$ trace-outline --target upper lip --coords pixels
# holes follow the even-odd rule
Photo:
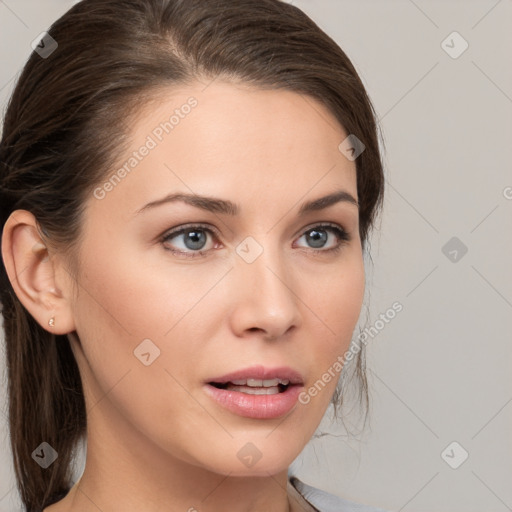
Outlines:
[[[253,379],[258,379],[265,380],[276,379],[289,380],[290,384],[303,384],[304,380],[300,372],[289,367],[281,367],[269,368],[262,365],[256,365],[250,367],[234,371],[221,376],[212,378],[207,380],[207,383],[226,383],[234,380]]]

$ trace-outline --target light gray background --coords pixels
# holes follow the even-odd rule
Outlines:
[[[371,426],[361,437],[347,440],[342,428],[325,421],[322,428],[336,435],[314,439],[292,466],[302,480],[352,500],[377,505],[392,511],[501,512],[512,509],[512,393],[511,364],[512,270],[512,177],[512,30],[512,0],[435,1],[419,0],[292,0],[340,44],[358,69],[378,112],[386,142],[386,196],[380,231],[372,240],[373,268],[368,268],[371,296],[369,326],[397,300],[404,309],[369,342],[367,350],[372,397]],[[70,0],[0,0],[0,105],[4,108],[18,73],[31,51],[30,42],[73,4]],[[5,418],[5,367],[1,361],[0,512],[10,512],[20,506],[15,491]],[[468,252],[453,263],[440,249],[454,236],[468,248]],[[448,55],[444,48],[456,53],[461,47],[459,39],[446,37],[456,30],[470,45],[457,59]],[[470,457],[455,470],[444,461],[457,462],[464,448]],[[460,444],[444,458],[440,455],[453,440]]]

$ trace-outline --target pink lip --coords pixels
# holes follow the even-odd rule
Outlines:
[[[300,393],[303,388],[304,379],[299,372],[288,367],[267,368],[261,365],[232,372],[222,376],[209,379],[204,386],[205,392],[222,407],[240,416],[257,419],[273,419],[281,417],[289,413],[296,404]],[[224,383],[234,380],[251,378],[265,380],[274,378],[287,379],[291,382],[285,391],[271,395],[253,395],[241,392],[216,388],[209,383]]]

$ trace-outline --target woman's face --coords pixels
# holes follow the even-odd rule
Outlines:
[[[88,411],[88,435],[101,439],[106,451],[125,457],[177,460],[225,475],[269,475],[286,469],[313,434],[332,397],[339,374],[318,384],[348,347],[363,301],[364,271],[358,221],[357,192],[355,163],[344,156],[337,147],[348,136],[325,107],[308,97],[282,90],[268,91],[218,81],[166,91],[160,103],[146,107],[133,126],[130,149],[87,200],[80,251],[77,294],[69,306],[80,341],[71,339],[83,379]],[[314,202],[337,193],[337,201]],[[316,393],[307,392],[317,382]]]

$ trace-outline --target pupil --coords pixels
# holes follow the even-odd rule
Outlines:
[[[319,247],[323,247],[325,244],[327,240],[327,235],[325,231],[322,231],[314,229],[310,231],[309,232],[309,236],[311,243],[312,246],[316,248]]]
[[[187,236],[185,238],[185,244],[188,249],[200,249],[204,246],[206,239],[204,232],[192,230],[187,232]]]

